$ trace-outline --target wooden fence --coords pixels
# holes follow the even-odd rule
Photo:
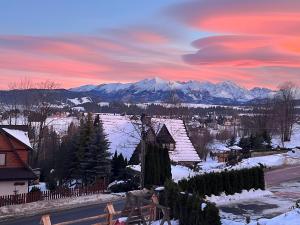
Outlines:
[[[44,200],[49,200],[65,198],[70,197],[83,196],[87,195],[103,193],[106,189],[107,187],[105,183],[106,182],[100,182],[92,186],[83,187],[75,188],[71,188],[60,187],[58,188],[54,191],[38,191],[20,194],[1,196],[0,197],[0,207],[10,205],[22,204]]]
[[[158,204],[158,200],[156,196],[153,196],[151,200],[147,204],[140,207],[134,207],[131,209],[125,209],[121,211],[115,211],[112,203],[108,203],[105,209],[105,213],[100,215],[89,217],[53,224],[51,221],[50,215],[43,215],[40,222],[41,225],[67,225],[80,223],[85,222],[91,222],[95,225],[114,225],[116,222],[118,217],[122,217],[126,216],[127,218],[125,225],[134,224],[150,225],[154,221],[160,219],[160,225],[164,225],[166,221],[168,225],[171,225],[169,214],[169,208]],[[141,214],[141,217],[136,216]],[[132,218],[131,220],[128,218]]]

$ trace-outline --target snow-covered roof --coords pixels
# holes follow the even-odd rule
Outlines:
[[[2,128],[3,130],[21,142],[30,148],[32,148],[29,140],[28,133],[20,130],[10,129],[6,128]]]
[[[230,151],[231,149],[227,147],[226,148],[226,144],[217,142],[215,142],[213,143],[208,146],[211,151],[216,153],[217,152],[223,152]]]
[[[242,150],[242,148],[236,145],[231,146],[227,147],[232,150]]]
[[[170,133],[175,141],[176,142],[174,151],[170,152],[170,158],[172,161],[179,162],[197,162],[201,161],[194,147],[187,134],[183,121],[179,119],[157,118],[152,118],[152,123],[153,121],[154,126],[159,127],[159,130],[165,124]]]
[[[140,135],[140,131],[138,125],[134,125],[134,123],[130,120],[130,116],[125,116],[110,114],[100,114],[100,118],[103,123],[104,131],[107,135],[108,139],[110,143],[110,152],[113,153],[116,151],[123,154],[129,160],[136,147],[139,143],[141,138]],[[200,159],[188,136],[184,125],[182,120],[172,119],[152,118],[151,120],[153,124],[155,132],[158,133],[161,128],[165,124],[176,143],[174,151],[170,152],[170,160],[177,162],[199,162]]]

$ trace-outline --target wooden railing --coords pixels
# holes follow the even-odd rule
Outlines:
[[[115,211],[114,207],[112,203],[107,203],[104,214],[74,220],[53,224],[51,222],[50,215],[43,215],[40,222],[41,225],[66,225],[79,223],[86,222],[99,221],[91,224],[96,225],[114,225],[116,222],[118,217],[124,217],[124,215],[128,216],[126,224],[141,224],[146,225],[151,223],[156,220],[160,220],[160,225],[162,225],[166,222],[171,225],[169,214],[169,208],[158,204],[158,200],[155,195],[151,197],[151,201],[148,201],[149,204],[139,207],[135,207],[130,209],[126,209],[121,211]],[[142,220],[136,219],[135,221],[128,219],[131,218],[136,217],[139,213],[143,216]],[[101,222],[98,220],[102,220]]]
[[[58,188],[54,191],[38,191],[20,194],[1,196],[0,197],[0,207],[10,205],[22,204],[39,201],[44,200],[49,200],[65,198],[70,197],[84,196],[87,195],[103,193],[106,189],[107,187],[105,183],[106,182],[100,182],[96,184],[92,186],[91,186],[76,188],[63,188],[65,187]]]

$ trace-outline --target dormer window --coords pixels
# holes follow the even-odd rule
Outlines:
[[[6,164],[6,154],[2,153],[0,153],[0,166],[5,166]]]

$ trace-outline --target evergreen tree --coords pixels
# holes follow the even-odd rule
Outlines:
[[[107,179],[110,175],[111,169],[111,161],[110,157],[111,155],[108,150],[109,148],[108,142],[105,135],[103,131],[103,127],[101,122],[95,123],[95,127],[93,127],[93,131],[90,136],[89,140],[86,145],[85,152],[83,158],[80,163],[80,167],[82,170],[81,174],[84,183],[89,184],[94,183],[98,179],[103,178]]]

